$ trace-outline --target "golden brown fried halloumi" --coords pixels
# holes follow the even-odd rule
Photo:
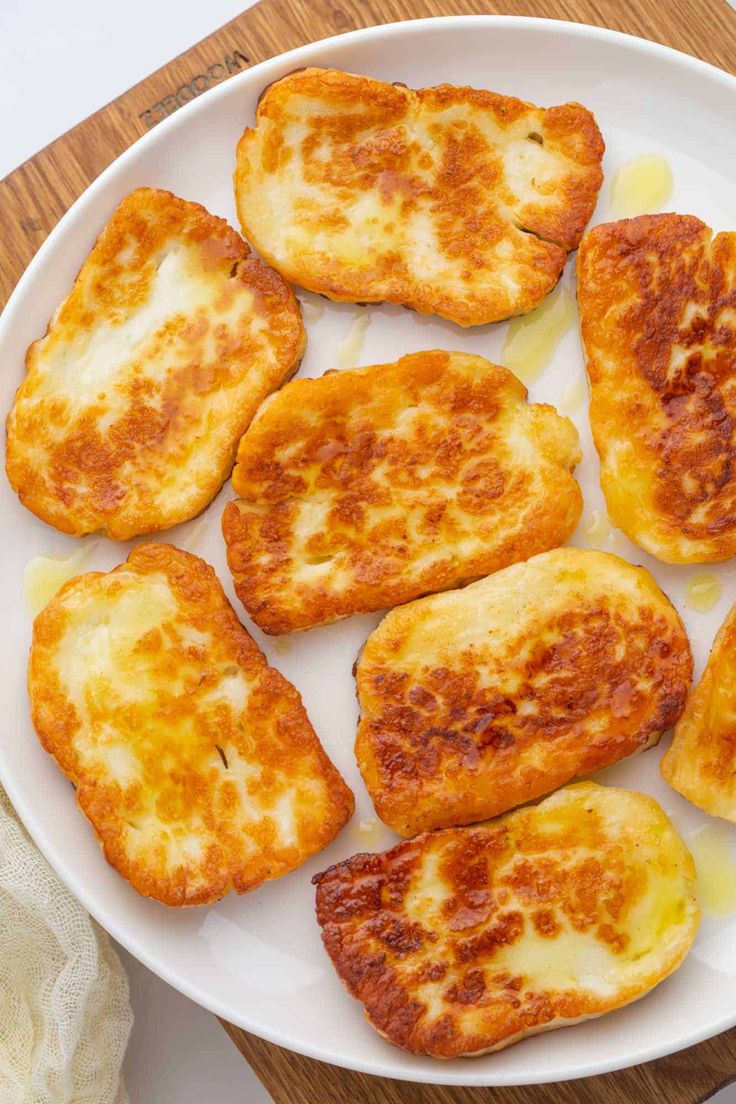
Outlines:
[[[679,966],[693,942],[699,921],[693,860],[663,811],[650,796],[584,782],[562,790],[540,803],[483,825],[427,833],[383,853],[359,854],[317,876],[317,914],[327,951],[348,991],[364,1004],[368,1021],[388,1040],[411,1051],[440,1058],[474,1056],[502,1048],[530,1035],[604,1014],[642,997]]]
[[[143,188],[123,200],[84,263],[70,293],[52,318],[46,335],[28,348],[27,373],[7,422],[7,474],[22,503],[47,523],[73,536],[100,531],[119,541],[163,529],[193,517],[205,508],[232,470],[238,441],[261,401],[297,368],[305,343],[299,308],[289,287],[277,274],[250,255],[248,247],[225,221],[167,192]]]
[[[416,90],[334,70],[310,68],[289,75],[266,88],[258,105],[255,129],[246,129],[239,143],[234,183],[242,231],[266,260],[291,281],[337,301],[401,303],[422,313],[437,314],[465,326],[498,321],[535,308],[555,285],[570,250],[575,248],[594,208],[602,179],[603,140],[591,112],[575,102],[547,109],[492,92],[448,85]]]
[[[696,217],[673,214],[643,216],[595,227],[583,238],[578,259],[578,291],[582,335],[591,390],[590,420],[601,463],[601,481],[611,519],[634,542],[661,560],[671,563],[721,561],[736,554],[736,272],[736,232],[716,235]]]
[[[546,405],[528,405],[524,385],[506,369],[473,355],[432,351],[406,356],[394,363],[293,381],[263,406],[241,441],[232,483],[241,498],[225,507],[223,528],[237,593],[254,621],[267,633],[288,633],[359,612],[384,608],[485,574],[565,541],[576,526],[583,500],[571,471],[581,457],[575,426]]]
[[[90,573],[69,581],[35,620],[28,679],[33,721],[42,743],[76,787],[77,801],[95,830],[108,861],[141,893],[173,906],[209,903],[234,890],[242,893],[289,871],[330,842],[352,813],[353,797],[322,749],[295,688],[274,669],[239,622],[212,569],[203,560],[166,544],[147,544],[134,549],[127,562],[109,573]]]
[[[676,725],[672,744],[660,761],[661,773],[668,783],[691,802],[711,814],[736,823],[736,605],[730,611],[716,637],[701,680],[688,697],[684,712]]]
[[[427,597],[391,611],[369,637],[355,669],[361,714],[356,743],[357,761],[379,817],[402,835],[478,821],[498,814],[653,745],[681,714],[691,677],[692,660],[687,637],[677,613],[648,572],[608,553],[566,547],[543,553],[460,590]]]

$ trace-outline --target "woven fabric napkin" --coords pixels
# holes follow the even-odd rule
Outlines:
[[[21,825],[4,791],[0,788],[0,1101],[4,1104],[128,1104],[120,1070],[133,1020],[129,999],[127,978],[109,939],[57,877]]]

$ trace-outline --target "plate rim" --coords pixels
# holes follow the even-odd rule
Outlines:
[[[666,45],[616,30],[566,20],[514,15],[473,14],[435,16],[375,25],[319,39],[268,58],[234,76],[190,102],[134,141],[91,182],[57,222],[29,263],[12,292],[0,316],[0,343],[13,325],[27,286],[32,284],[54,242],[81,205],[90,202],[116,174],[122,174],[129,163],[166,134],[188,125],[198,111],[211,110],[219,99],[241,84],[252,82],[256,73],[267,83],[270,71],[281,68],[286,60],[294,60],[295,68],[337,41],[348,46],[356,40],[374,39],[412,33],[418,28],[451,25],[453,29],[468,25],[525,28],[555,34],[612,42],[645,56],[664,58],[722,84],[727,93],[736,94],[736,76],[708,62]],[[472,1087],[507,1087],[547,1083],[544,1071],[529,1071],[520,1081],[518,1074],[484,1074],[485,1065],[476,1067],[468,1063],[468,1077],[457,1068],[429,1058],[420,1080],[415,1072],[392,1068],[390,1061],[344,1061],[334,1053],[251,1023],[246,1017],[205,992],[174,969],[170,969],[125,931],[115,918],[102,920],[97,913],[105,911],[102,901],[90,897],[70,871],[62,873],[47,851],[46,836],[35,820],[32,803],[25,800],[15,782],[6,772],[0,743],[0,780],[24,827],[58,877],[98,924],[146,967],[178,991],[213,1014],[270,1043],[327,1064],[375,1076],[417,1083]],[[733,1012],[713,1027],[693,1030],[686,1042],[671,1049],[667,1044],[649,1047],[646,1052],[612,1062],[598,1059],[559,1077],[559,1081],[575,1080],[630,1068],[682,1051],[723,1033],[736,1024],[736,1005]]]

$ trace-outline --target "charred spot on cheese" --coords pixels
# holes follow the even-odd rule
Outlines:
[[[684,712],[675,729],[673,741],[660,762],[662,775],[670,785],[695,805],[715,816],[736,823],[736,605],[727,616],[716,637],[707,663],[699,683],[690,694]]]
[[[273,667],[240,624],[211,567],[197,557],[165,544],[146,544],[134,549],[127,562],[109,573],[90,573],[69,581],[35,620],[28,678],[33,723],[41,741],[76,788],[76,800],[94,828],[107,859],[138,891],[174,907],[215,901],[232,890],[241,893],[288,872],[331,841],[352,813],[353,797],[321,747],[295,688]]]
[[[236,590],[250,615],[266,633],[292,632],[362,611],[380,609],[475,578],[563,542],[576,527],[582,500],[572,470],[581,457],[577,430],[549,406],[527,404],[525,387],[506,369],[473,355],[432,351],[405,356],[395,363],[294,381],[265,403],[241,441],[232,485],[241,497],[224,510],[223,528]]]
[[[662,561],[674,563],[722,561],[736,554],[736,388],[736,232],[716,234],[696,217],[674,214],[648,215],[596,227],[583,237],[578,259],[581,330],[591,391],[590,416],[594,440],[601,460],[601,482],[612,521],[633,541]]]
[[[8,418],[7,476],[23,504],[55,528],[76,536],[99,531],[119,541],[166,528],[192,518],[207,506],[231,471],[238,441],[261,401],[297,368],[306,341],[297,302],[280,276],[250,255],[248,246],[225,221],[165,191],[143,188],[124,198],[84,263],[69,294],[51,319],[46,335],[29,346],[26,375]]]
[[[497,321],[535,308],[556,284],[569,250],[575,249],[594,208],[602,179],[603,140],[591,112],[575,102],[547,109],[489,91],[443,85],[418,91],[335,70],[308,68],[271,84],[258,103],[255,128],[245,130],[237,149],[235,192],[242,232],[285,278],[337,301],[399,303],[423,313],[438,314],[465,326]]]
[[[357,761],[379,817],[404,836],[428,829],[471,823],[503,812],[651,746],[681,715],[693,670],[688,639],[677,613],[648,572],[609,553],[561,547],[510,567],[464,589],[424,598],[391,611],[369,637],[357,664],[357,687],[361,716],[356,742]]]
[[[480,826],[427,833],[383,853],[359,854],[315,877],[317,912],[325,948],[348,991],[364,1004],[369,1022],[390,1041],[413,1052],[444,1059],[496,1051],[529,1035],[596,1017],[640,998],[679,966],[693,942],[699,922],[693,861],[658,803],[643,794],[585,783],[563,789],[541,803]]]

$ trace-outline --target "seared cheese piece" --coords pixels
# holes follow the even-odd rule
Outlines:
[[[211,567],[197,557],[165,544],[148,544],[137,547],[124,564],[109,573],[90,573],[69,581],[35,621],[28,679],[33,721],[42,743],[76,787],[76,799],[96,832],[107,860],[142,894],[176,907],[215,901],[232,890],[241,893],[288,872],[331,841],[352,813],[353,797],[321,747],[295,688],[273,668],[237,619]]]
[[[590,421],[601,464],[601,481],[611,520],[633,541],[662,561],[674,563],[722,561],[736,554],[736,233],[713,233],[696,217],[663,213],[595,227],[583,238],[578,261],[581,328],[591,392]]]
[[[72,289],[51,320],[46,335],[31,345],[27,355],[27,373],[7,422],[7,469],[9,481],[25,506],[57,529],[75,536],[100,531],[118,541],[163,529],[193,517],[205,508],[232,470],[238,441],[261,401],[297,368],[306,341],[298,307],[291,290],[277,274],[252,257],[246,244],[223,220],[165,191],[139,189],[122,201],[82,267]]]
[[[581,494],[571,472],[581,456],[576,428],[547,405],[527,405],[525,387],[506,369],[473,355],[435,351],[406,356],[394,363],[293,381],[265,403],[241,441],[232,483],[241,499],[227,505],[222,523],[237,593],[254,621],[268,633],[288,633],[358,612],[383,608],[477,577],[564,542],[576,526],[581,510]]]
[[[361,717],[356,742],[357,761],[379,817],[407,837],[422,830],[470,823],[496,815],[651,746],[681,715],[692,673],[692,659],[687,638],[677,613],[648,572],[608,553],[562,547],[510,567],[464,589],[425,598],[391,611],[367,640],[356,670]]]
[[[594,208],[602,179],[603,142],[592,113],[575,102],[547,109],[492,92],[448,85],[416,90],[338,71],[310,68],[289,75],[265,89],[258,104],[255,129],[246,129],[238,145],[234,184],[242,231],[264,258],[290,281],[339,301],[401,303],[423,313],[437,314],[466,326],[497,321],[535,308],[555,285],[570,250],[575,248]]]
[[[390,1041],[412,1052],[442,1058],[478,1055],[510,1045],[529,1035],[593,1018],[640,998],[679,966],[693,942],[699,921],[693,860],[663,811],[650,796],[585,782],[562,790],[538,804],[482,825],[423,834],[384,853],[359,854],[317,876],[317,914],[327,952],[347,990],[364,1004],[368,1021]]]
[[[716,637],[701,680],[688,697],[685,709],[676,727],[672,744],[660,761],[661,773],[670,785],[694,804],[711,814],[736,823],[736,605],[729,613]]]

